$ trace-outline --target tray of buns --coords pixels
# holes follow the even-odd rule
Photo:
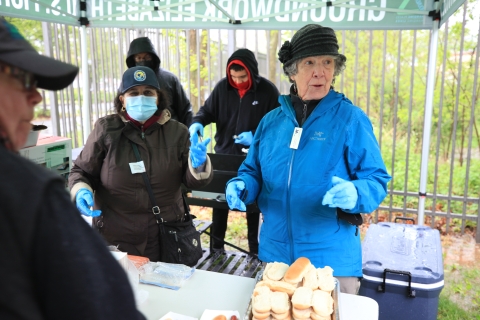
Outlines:
[[[274,262],[266,264],[263,270],[257,273],[255,286],[250,300],[246,310],[244,320],[305,320],[309,319],[318,320],[340,320],[339,303],[340,288],[338,280],[333,277],[333,271],[330,267],[316,268],[311,264],[308,258],[301,257],[289,266],[284,263]]]

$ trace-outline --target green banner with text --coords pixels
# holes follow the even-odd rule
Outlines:
[[[331,27],[336,30],[405,29],[431,29],[433,21],[427,14],[432,8],[432,0],[383,0],[325,1],[301,0],[297,1],[277,0],[163,0],[156,1],[146,0],[111,1],[105,0],[87,0],[86,5],[87,9],[86,16],[91,27],[149,28],[210,29],[297,29],[309,23],[316,23]],[[0,0],[0,14],[8,16],[74,25],[80,25],[80,0],[39,0],[35,1],[21,0]],[[448,7],[446,11],[455,10],[464,0],[450,0],[455,4]]]
[[[441,12],[441,22],[442,24],[447,21],[450,16],[466,1],[464,0],[445,0],[442,5],[440,12]]]

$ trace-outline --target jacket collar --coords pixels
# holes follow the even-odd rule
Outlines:
[[[158,124],[163,125],[172,118],[170,111],[168,109],[164,109],[161,114],[160,117],[157,122]],[[122,115],[124,114],[120,114],[120,116],[123,122],[128,122],[128,120]]]
[[[314,119],[320,116],[326,112],[331,108],[335,106],[342,100],[346,100],[351,103],[343,94],[337,92],[332,89],[331,88],[329,92],[324,98],[323,97],[307,119],[306,122],[312,121],[310,118]],[[282,95],[278,98],[281,104],[281,110],[290,118],[295,122],[296,120],[295,111],[291,99],[290,95]]]

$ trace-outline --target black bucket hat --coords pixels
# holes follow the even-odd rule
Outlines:
[[[328,55],[339,56],[344,61],[346,61],[346,57],[338,52],[339,47],[336,35],[333,29],[316,24],[308,24],[297,31],[293,36],[291,40],[284,43],[278,53],[279,61],[283,64],[284,68],[288,66],[299,59],[314,56]]]
[[[32,73],[37,81],[37,87],[49,90],[57,90],[64,89],[72,83],[77,75],[79,70],[76,66],[45,56],[39,54],[31,45],[20,33],[16,27],[9,23],[2,17],[0,17],[0,62],[16,67],[24,71]]]
[[[123,75],[122,82],[122,86],[121,93],[124,94],[128,90],[133,87],[141,85],[148,85],[156,88],[160,90],[160,87],[156,75],[152,69],[148,67],[142,66],[136,66],[126,70]]]

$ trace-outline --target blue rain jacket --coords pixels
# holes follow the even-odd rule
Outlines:
[[[280,95],[279,100],[281,106],[268,113],[259,124],[245,161],[239,169],[238,177],[231,180],[244,180],[246,187],[241,199],[248,205],[256,200],[264,218],[260,234],[259,259],[265,262],[282,262],[290,264],[300,257],[308,257],[317,268],[327,266],[333,267],[334,276],[362,276],[362,263],[360,235],[356,227],[343,220],[337,218],[336,209],[322,205],[323,196],[332,186],[331,180],[333,176],[352,181],[358,192],[357,204],[352,210],[343,210],[348,213],[369,213],[375,210],[386,196],[387,183],[391,178],[385,167],[371,123],[366,114],[359,108],[353,105],[343,94],[330,90],[305,121],[298,149],[289,148],[295,127],[299,127],[289,95]]]

